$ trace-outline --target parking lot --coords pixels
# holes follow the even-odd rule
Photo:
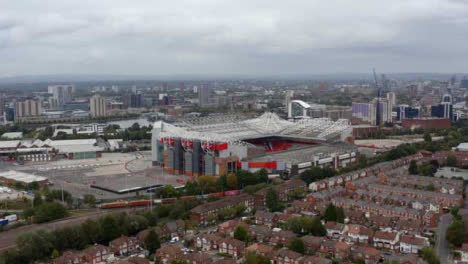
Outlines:
[[[102,158],[78,160],[63,160],[41,163],[29,163],[20,166],[9,163],[6,169],[19,170],[41,176],[47,177],[51,184],[50,188],[55,189],[63,189],[69,192],[75,197],[82,197],[86,194],[93,194],[98,199],[115,199],[133,197],[137,193],[121,194],[117,194],[97,189],[91,188],[90,185],[96,185],[118,191],[120,190],[138,187],[144,187],[159,184],[170,184],[177,185],[177,179],[185,177],[164,173],[160,167],[153,167],[151,164],[151,152],[135,152],[133,153],[103,153]],[[145,194],[141,192],[138,194]]]

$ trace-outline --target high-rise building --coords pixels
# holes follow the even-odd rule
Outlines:
[[[355,124],[360,124],[381,125],[392,122],[392,111],[393,105],[389,99],[380,97],[376,97],[369,103],[362,103],[352,102],[352,122]]]
[[[211,89],[209,86],[204,85],[198,88],[198,92],[199,106],[202,107],[206,107],[211,105],[210,99],[212,90]]]
[[[100,95],[96,95],[90,98],[90,106],[91,116],[93,117],[97,117],[106,116],[107,114],[106,103],[103,97],[99,96]]]
[[[129,104],[131,108],[139,108],[143,107],[144,103],[143,98],[143,94],[141,92],[138,92],[130,94],[130,104]]]
[[[396,105],[396,94],[394,92],[391,92],[387,93],[387,98],[389,102],[393,105]]]
[[[448,93],[443,95],[441,103],[437,105],[431,107],[431,116],[434,117],[444,118],[448,118],[452,120],[454,119],[453,108],[453,104],[452,106],[453,100],[451,94]]]
[[[396,109],[397,116],[397,120],[402,121],[400,120],[406,119],[420,118],[420,109],[418,108],[411,107],[408,105],[399,105]]]
[[[28,99],[23,101],[19,101],[15,103],[15,121],[19,121],[22,119],[29,117],[42,115],[43,111],[42,105],[42,101],[40,100],[39,100]]]
[[[49,102],[49,104],[55,106],[59,108],[63,106],[65,104],[71,102],[73,98],[74,86],[72,85],[51,85],[49,86],[48,87],[48,93],[53,95],[52,96],[52,101]]]

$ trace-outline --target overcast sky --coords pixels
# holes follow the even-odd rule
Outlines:
[[[313,73],[368,72],[375,66],[379,72],[466,72],[468,67],[468,0],[288,0],[168,0],[164,1],[150,0],[0,0],[0,77],[5,76],[47,74],[127,74],[157,75],[174,74],[239,74],[264,75]]]

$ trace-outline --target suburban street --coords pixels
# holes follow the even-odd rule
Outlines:
[[[446,263],[448,264],[453,263],[453,261],[450,252],[449,246],[447,241],[445,238],[447,229],[453,219],[453,216],[449,213],[441,216],[437,230],[436,249],[437,253],[440,257],[442,263]]]

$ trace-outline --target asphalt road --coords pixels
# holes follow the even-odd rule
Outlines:
[[[453,262],[449,247],[447,240],[445,239],[446,233],[448,227],[451,223],[453,219],[453,217],[450,213],[441,216],[437,230],[436,250],[441,259],[441,262],[449,264],[453,263]]]

